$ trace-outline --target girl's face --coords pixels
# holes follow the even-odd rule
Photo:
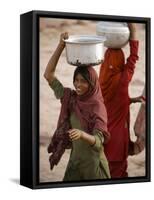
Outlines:
[[[74,86],[76,90],[77,95],[82,95],[86,93],[87,91],[88,93],[89,87],[89,82],[88,84],[87,80],[84,79],[82,75],[78,73],[75,78],[74,85]]]

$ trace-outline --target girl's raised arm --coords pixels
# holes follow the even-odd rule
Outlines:
[[[59,43],[54,53],[50,59],[48,63],[45,71],[44,74],[45,79],[49,82],[47,83],[51,83],[53,80],[55,76],[55,70],[60,56],[62,52],[65,47],[65,43],[63,39],[67,39],[68,37],[68,33],[66,32],[61,34]]]

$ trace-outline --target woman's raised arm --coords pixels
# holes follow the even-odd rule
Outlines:
[[[61,34],[59,43],[54,53],[50,59],[48,63],[45,71],[44,74],[45,79],[49,82],[47,83],[51,83],[53,80],[55,76],[55,71],[57,64],[57,63],[62,52],[65,47],[65,41],[64,43],[63,39],[67,39],[68,37],[68,33],[66,32]]]
[[[137,35],[136,24],[132,23],[128,23],[128,24],[130,31],[130,37],[129,41],[130,49],[130,55],[127,59],[127,61],[125,65],[125,69],[127,70],[128,81],[130,82],[134,73],[134,69],[135,69],[136,62],[139,58],[138,55],[138,51],[139,41],[137,39]]]
[[[136,40],[137,39],[136,30],[136,24],[134,23],[128,23],[128,25],[130,32],[130,40]]]

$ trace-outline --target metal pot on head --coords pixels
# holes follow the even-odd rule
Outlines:
[[[101,63],[104,57],[104,44],[105,38],[101,36],[89,35],[73,35],[68,38],[69,39],[64,40],[66,43],[66,54],[67,62],[72,65],[79,66],[92,66],[97,65]]]
[[[100,22],[96,25],[96,29],[97,35],[106,37],[106,41],[104,42],[104,46],[108,47],[109,48],[121,48],[125,46],[128,42],[129,41],[130,33],[127,23],[113,22]]]

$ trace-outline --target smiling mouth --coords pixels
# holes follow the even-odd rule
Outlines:
[[[82,90],[80,89],[75,89],[80,92]]]
[[[78,93],[81,93],[83,91],[80,89],[76,89],[77,94]]]

